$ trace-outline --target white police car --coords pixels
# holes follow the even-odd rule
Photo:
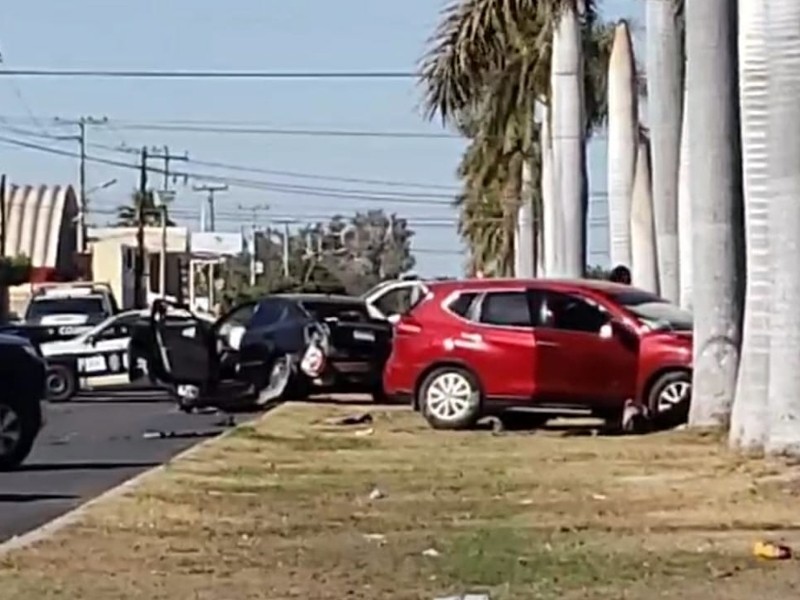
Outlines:
[[[46,386],[49,400],[55,402],[64,402],[70,400],[81,390],[123,385],[131,383],[132,372],[146,373],[146,364],[143,358],[138,362],[136,370],[131,370],[129,348],[132,329],[135,323],[150,319],[150,309],[145,310],[131,310],[113,315],[91,329],[72,339],[39,343],[39,350],[47,362]],[[212,316],[198,315],[201,319],[213,322]]]
[[[44,342],[39,345],[40,352],[47,361],[47,387],[48,397],[51,401],[62,402],[69,400],[81,389],[129,383],[128,350],[131,326],[146,316],[149,311],[133,310],[114,315],[76,337],[67,340]]]

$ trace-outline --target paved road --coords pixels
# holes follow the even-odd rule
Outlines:
[[[189,415],[176,411],[174,405],[155,392],[136,392],[86,396],[68,404],[46,406],[47,422],[36,443],[35,449],[20,471],[0,474],[0,542],[35,528],[143,471],[161,464],[177,453],[201,441],[202,437],[180,437],[148,439],[143,436],[147,431],[170,431],[178,433],[205,433],[205,438],[224,430],[224,419],[219,415],[209,414]]]

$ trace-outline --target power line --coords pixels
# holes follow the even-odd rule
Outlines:
[[[233,187],[277,192],[286,194],[328,198],[382,202],[398,204],[437,205],[450,206],[453,201],[428,199],[393,195],[380,195],[374,192],[358,193],[330,188],[314,188],[310,186],[297,186],[240,178],[235,178],[197,172],[183,171],[175,171],[173,175],[187,178],[227,184]],[[80,154],[12,138],[0,136],[0,143],[8,144],[55,155],[73,158],[79,158]],[[125,169],[139,169],[139,167],[122,161],[88,155],[84,157],[87,161]],[[163,175],[163,169],[148,166],[146,171]]]
[[[234,70],[230,71],[214,70],[151,70],[83,69],[61,69],[26,68],[22,69],[8,69],[0,72],[0,77],[74,78],[181,79],[219,79],[262,80],[324,80],[347,79],[372,79],[377,80],[418,78],[421,74],[413,71],[390,70],[368,71],[273,71],[269,70],[257,71]]]
[[[129,123],[122,123],[116,122],[115,127],[120,130],[135,131],[198,133],[237,135],[264,135],[287,136],[328,137],[396,139],[445,139],[456,140],[465,138],[453,134],[443,133],[358,130],[287,128],[196,125]]]
[[[438,184],[352,177],[332,176],[310,173],[262,168],[258,167],[238,165],[223,162],[207,161],[186,158],[181,160],[195,165],[224,170],[271,175],[293,178],[348,183],[359,183],[367,185],[382,185],[388,187],[402,187],[437,190],[448,190],[450,194],[424,194],[421,196],[435,196],[441,198],[451,198],[453,194],[458,193],[458,187]],[[62,141],[61,136],[25,130],[8,125],[3,125],[2,127],[17,135]],[[113,152],[137,152],[140,150],[124,147],[116,147],[98,143],[89,143],[90,147]],[[358,190],[362,193],[381,193],[374,190]],[[397,192],[386,192],[390,194],[397,195]],[[292,185],[276,183],[278,185]]]

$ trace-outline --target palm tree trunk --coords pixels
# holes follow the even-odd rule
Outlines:
[[[632,248],[632,259],[631,268],[633,285],[658,294],[658,267],[656,251],[656,243],[654,222],[649,143],[643,135],[638,147],[636,171],[629,218],[630,224],[630,236]]]
[[[556,196],[554,153],[553,140],[551,134],[551,114],[547,106],[541,105],[542,115],[539,131],[542,161],[541,172],[542,220],[542,243],[544,259],[544,275],[551,277],[560,272],[560,258],[562,254],[563,224],[560,204]]]
[[[690,177],[689,135],[687,101],[687,91],[684,89],[684,108],[682,120],[682,126],[680,148],[680,158],[678,200],[679,281],[680,285],[680,305],[688,310],[692,308],[692,227]]]
[[[522,161],[521,176],[520,202],[517,212],[517,217],[515,241],[515,267],[514,276],[522,278],[532,278],[535,274],[535,260],[533,209],[533,188],[531,159],[527,158]]]
[[[678,205],[677,201],[680,153],[681,116],[683,97],[682,72],[682,48],[674,0],[646,0],[648,99],[648,108],[652,150],[652,163],[654,210],[661,295],[674,302],[679,302]]]
[[[766,12],[763,0],[739,0],[740,101],[741,105],[744,178],[747,283],[741,359],[734,405],[731,418],[730,445],[746,451],[763,450],[768,436],[768,407],[770,332],[770,291],[772,283],[770,257],[769,220],[769,183],[766,139],[768,135],[770,102],[768,84],[769,59],[765,29]]]
[[[579,6],[574,2],[563,8],[553,35],[552,64],[552,109],[553,139],[556,162],[556,184],[558,188],[558,201],[563,214],[564,234],[562,241],[563,254],[560,261],[559,275],[571,277],[581,277],[585,269],[585,209],[584,205],[585,153],[583,71],[581,30],[578,17]]]
[[[768,406],[769,410],[769,439],[767,447],[768,452],[800,456],[800,370],[797,363],[800,346],[800,313],[797,301],[800,296],[800,270],[797,263],[800,225],[800,112],[800,4],[795,0],[768,0],[767,5],[767,40],[770,64],[769,79],[769,122],[768,155],[770,188],[769,235],[774,250],[770,253],[773,277],[770,309],[771,321]]]
[[[726,0],[688,0],[686,4],[687,38],[687,74],[689,122],[692,161],[691,186],[693,230],[694,357],[693,396],[689,418],[690,426],[727,426],[735,390],[740,348],[744,282],[743,202],[742,197],[737,51],[736,4]]]
[[[631,266],[631,202],[637,165],[636,160],[639,127],[637,85],[632,43],[627,22],[623,21],[616,28],[608,75],[608,195],[610,226],[610,252],[612,265]]]

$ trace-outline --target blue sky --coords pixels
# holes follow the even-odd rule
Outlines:
[[[437,20],[443,1],[307,0],[227,0],[128,0],[4,0],[0,28],[0,44],[6,68],[206,69],[233,70],[412,70]],[[77,143],[22,136],[7,129],[8,125],[43,135],[69,135],[73,130],[52,125],[52,117],[106,116],[113,121],[144,122],[189,120],[252,123],[262,127],[300,129],[346,129],[441,133],[440,125],[423,121],[419,108],[420,93],[411,80],[277,81],[197,81],[1,78],[0,89],[0,135],[74,152]],[[102,146],[169,146],[172,152],[187,151],[192,159],[306,174],[455,187],[454,172],[464,143],[456,139],[388,139],[260,135],[244,136],[132,130],[121,127],[92,127],[88,142]],[[426,203],[344,199],[232,187],[218,198],[217,229],[233,231],[252,222],[252,213],[238,208],[271,206],[257,213],[262,226],[271,215],[301,218],[380,207],[410,219],[417,232],[418,272],[428,275],[460,274],[464,261],[454,223],[455,211],[442,201],[449,189],[394,187],[267,174],[235,174],[240,177],[277,184],[350,189],[376,194],[424,194]],[[0,164],[13,183],[76,183],[77,160],[0,144]],[[92,196],[95,223],[106,223],[109,209],[123,202],[138,180],[134,171],[89,164],[88,188],[116,178],[119,183]],[[201,195],[179,185],[175,210],[184,224],[196,227]],[[602,7],[608,18],[633,17],[641,22],[641,3],[634,0],[606,0]],[[604,190],[604,147],[599,142],[590,151],[590,175],[593,190]],[[90,155],[134,162],[124,153],[89,145]],[[182,167],[211,175],[231,175],[229,171],[194,165]],[[437,227],[423,222],[441,218]]]

